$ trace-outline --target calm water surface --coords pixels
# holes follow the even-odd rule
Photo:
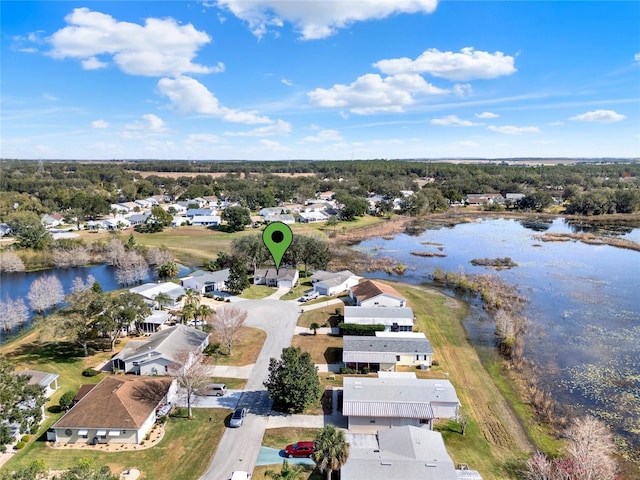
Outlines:
[[[588,245],[577,242],[543,242],[536,237],[544,232],[569,233],[593,230],[588,226],[573,227],[560,218],[548,223],[523,226],[518,220],[495,219],[426,231],[417,236],[397,235],[391,240],[373,238],[362,242],[356,249],[380,257],[390,257],[407,266],[406,272],[401,276],[392,275],[394,279],[410,283],[427,283],[436,268],[446,271],[473,273],[494,273],[518,288],[529,300],[527,312],[531,325],[526,342],[526,356],[535,363],[542,380],[560,401],[588,410],[610,423],[628,444],[640,448],[640,252],[605,246]],[[490,345],[493,338],[493,324],[477,312],[467,320],[466,326],[475,345]],[[509,257],[519,265],[515,268],[499,271],[471,265],[472,258]],[[640,229],[625,228],[615,231],[618,237],[640,242]],[[421,257],[410,254],[429,251],[444,253],[446,257]],[[379,272],[367,276],[389,278],[388,274]]]

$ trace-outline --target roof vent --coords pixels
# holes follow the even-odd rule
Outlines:
[[[381,465],[386,466],[392,466],[392,462],[386,461],[381,461]]]

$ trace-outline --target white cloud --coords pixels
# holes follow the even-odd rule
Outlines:
[[[293,24],[295,29],[300,32],[300,37],[305,40],[311,40],[325,38],[334,34],[341,28],[345,27],[355,22],[382,19],[391,15],[405,13],[411,14],[418,13],[430,13],[434,11],[437,5],[437,0],[364,0],[343,2],[337,1],[293,1],[271,0],[219,0],[214,4],[221,8],[226,8],[239,18],[247,22],[252,33],[259,38],[283,26],[285,22]]]
[[[104,119],[100,119],[91,122],[91,127],[97,129],[105,129],[109,127],[109,123],[103,120]]]
[[[282,83],[287,86],[293,86],[293,82],[290,81],[286,79],[282,79],[281,82]]]
[[[142,116],[146,121],[147,119],[149,129],[155,131],[161,131],[165,129],[165,124],[163,120],[159,117],[153,114],[146,114]]]
[[[518,70],[514,67],[514,57],[506,55],[499,51],[492,53],[481,51],[477,51],[472,47],[467,47],[462,49],[460,53],[455,53],[450,51],[442,52],[436,49],[425,50],[417,59],[402,58],[382,60],[375,63],[374,67],[380,69],[383,73],[393,75],[403,73],[429,74],[435,77],[447,79],[453,81],[467,81],[475,79],[489,79],[512,74]]]
[[[269,123],[274,123],[268,117],[260,116],[254,111],[243,112],[227,108],[220,105],[217,98],[202,84],[193,78],[186,76],[181,76],[175,79],[169,78],[163,78],[158,81],[158,88],[161,94],[167,97],[180,113],[196,112],[201,114],[215,116],[230,122],[250,124]]]
[[[287,135],[292,131],[291,124],[282,120],[278,120],[275,124],[263,127],[260,127],[249,131],[241,132],[225,132],[225,136],[249,137],[272,136],[283,135]]]
[[[634,59],[635,61],[640,63],[640,52],[634,55]]]
[[[492,112],[483,112],[479,114],[475,114],[475,115],[477,118],[486,119],[490,119],[497,118],[500,116],[499,115]]]
[[[94,70],[104,68],[108,66],[108,63],[99,60],[95,57],[93,56],[81,62],[83,69],[88,70]]]
[[[453,88],[453,92],[456,96],[461,97],[465,97],[469,96],[473,93],[472,86],[469,84],[455,84]]]
[[[450,115],[440,118],[435,118],[431,120],[431,124],[433,125],[448,126],[461,127],[478,126],[482,124],[472,122],[468,120],[463,120],[459,118],[455,115]]]
[[[321,142],[334,141],[342,141],[343,139],[340,133],[336,130],[326,129],[328,130],[323,130],[319,131],[317,135],[304,137],[302,140],[304,142],[317,143]]]
[[[600,109],[598,110],[592,111],[582,114],[580,114],[570,118],[570,120],[604,123],[611,123],[621,121],[627,117],[623,114],[619,114],[612,110],[604,110]]]
[[[307,93],[310,101],[313,105],[324,107],[340,107],[347,108],[353,113],[364,115],[385,112],[404,112],[404,107],[415,103],[414,94],[425,94],[434,95],[447,93],[449,91],[440,89],[425,81],[421,76],[413,74],[406,74],[390,76],[383,78],[377,74],[367,74],[360,77],[349,85],[335,85],[330,89],[323,89],[319,88]]]
[[[125,125],[125,129],[121,134],[125,139],[148,140],[150,135],[156,135],[164,133],[168,130],[164,121],[159,117],[153,114],[146,114],[141,116],[144,121],[137,121],[132,124]]]
[[[525,127],[507,126],[496,126],[490,125],[486,129],[499,133],[514,135],[517,135],[525,133],[541,133],[541,131],[538,127],[532,126]]]
[[[214,67],[209,67],[192,62],[199,48],[212,40],[205,32],[197,31],[192,24],[181,25],[171,18],[146,18],[144,25],[114,20],[112,16],[84,8],[77,8],[64,18],[68,25],[47,38],[52,47],[50,55],[56,59],[75,58],[83,61],[83,67],[89,69],[102,67],[106,62],[96,57],[100,55],[110,59],[123,71],[127,74],[149,76],[178,75],[185,73],[209,73],[219,71],[224,68],[221,63]]]

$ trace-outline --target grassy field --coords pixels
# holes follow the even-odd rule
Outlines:
[[[311,354],[312,362],[316,364],[327,364],[338,363],[342,361],[342,337],[327,335],[318,335],[309,334],[305,335],[294,335],[291,345],[295,347],[300,347],[302,350]]]
[[[234,365],[238,366],[247,365],[255,363],[261,350],[266,338],[266,332],[260,329],[249,327],[242,327],[238,336],[237,341],[233,347],[231,355],[227,355],[224,345],[221,347],[224,353],[215,355],[210,358],[210,363],[221,365]],[[212,334],[215,342],[215,333]]]

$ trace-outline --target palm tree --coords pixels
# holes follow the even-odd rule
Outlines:
[[[154,300],[156,304],[160,307],[160,310],[163,310],[163,306],[164,307],[172,302],[172,298],[166,293],[165,292],[161,292],[156,295],[155,294]]]
[[[317,336],[317,329],[321,328],[320,327],[320,325],[316,322],[312,322],[309,327],[313,332],[314,337],[316,334]]]
[[[194,316],[195,320],[202,319],[205,323],[207,318],[208,318],[212,315],[213,311],[210,306],[206,305],[207,304],[202,304],[196,308],[194,312]],[[203,330],[204,328],[204,324],[203,325]],[[197,323],[196,321],[196,325],[197,327]]]
[[[319,431],[315,439],[316,449],[313,458],[319,470],[326,473],[327,480],[331,480],[332,471],[338,470],[346,463],[349,453],[349,445],[346,441],[345,436],[343,431],[338,429],[333,425],[329,424]]]
[[[265,476],[269,477],[275,480],[298,480],[301,476],[305,469],[302,465],[296,465],[291,467],[286,459],[283,462],[280,472],[269,470],[265,471]]]
[[[195,309],[199,308],[200,302],[200,293],[193,289],[187,288],[184,297],[184,306],[191,306]]]

